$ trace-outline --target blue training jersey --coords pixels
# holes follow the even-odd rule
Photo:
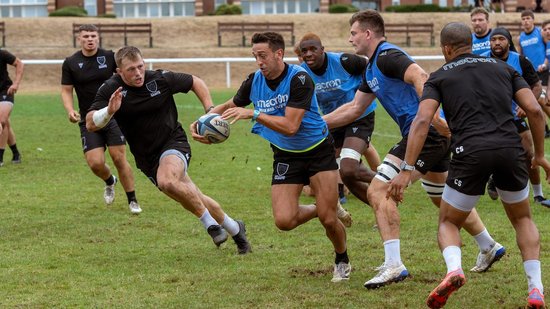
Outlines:
[[[305,113],[297,133],[292,136],[288,136],[273,130],[257,122],[252,126],[252,132],[259,135],[278,148],[286,151],[295,152],[304,152],[313,148],[322,142],[328,136],[328,128],[325,122],[322,118],[319,112],[319,107],[315,95],[312,95],[311,104],[309,108]],[[274,91],[267,85],[265,77],[261,74],[260,70],[256,71],[254,75],[250,97],[255,109],[265,114],[277,116],[284,116],[287,103],[289,99],[291,80],[298,72],[306,71],[298,65],[289,64],[287,74]]]
[[[546,60],[547,58],[549,62],[550,60],[550,41],[546,43],[545,56]]]
[[[361,75],[351,75],[342,65],[340,60],[342,53],[325,52],[328,64],[326,70],[323,75],[316,75],[304,61],[301,65],[308,73],[312,78],[315,83],[315,91],[318,103],[323,114],[328,114],[344,104],[353,100],[356,91],[361,83]],[[358,119],[362,118],[374,111],[377,103],[373,102],[369,107]]]
[[[410,58],[410,56],[397,46],[384,42],[378,46],[377,52],[368,63],[365,74],[365,78],[370,89],[375,94],[379,101],[386,110],[390,116],[399,126],[402,136],[407,136],[412,122],[417,112],[419,103],[419,99],[414,86],[407,83],[402,80],[385,76],[376,65],[378,54],[389,49],[398,49]]]
[[[481,37],[477,37],[475,33],[472,33],[472,53],[475,54],[479,55],[483,54],[483,53],[491,50],[490,45],[490,35],[492,31],[492,28],[485,36]]]
[[[539,27],[535,27],[533,31],[529,34],[524,33],[526,32],[521,32],[519,41],[520,43],[522,54],[530,60],[533,66],[537,71],[538,66],[544,63],[544,61],[546,54],[546,45],[543,40],[541,31]]]

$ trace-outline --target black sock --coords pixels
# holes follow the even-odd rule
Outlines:
[[[339,198],[341,198],[345,196],[344,191],[344,185],[343,183],[339,183],[338,186]]]
[[[129,205],[132,201],[137,202],[137,200],[136,196],[135,191],[130,191],[132,192],[126,192],[127,197],[128,201],[128,203]]]
[[[110,186],[114,184],[115,181],[113,176],[112,174],[105,180],[104,180],[106,184],[106,185]]]
[[[17,146],[18,145],[14,144],[9,146],[14,156],[19,154],[19,152],[17,148]]]
[[[0,162],[3,162],[3,158],[5,149],[0,149]]]
[[[546,125],[545,123],[545,130],[546,132],[550,131],[550,130],[547,123]]]
[[[349,258],[347,254],[347,250],[342,253],[337,253],[336,251],[335,264],[341,263],[339,262],[349,263]]]

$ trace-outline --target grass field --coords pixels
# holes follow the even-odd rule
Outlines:
[[[272,155],[267,142],[250,133],[250,122],[242,121],[232,126],[230,140],[218,145],[204,145],[192,142],[193,156],[189,173],[203,192],[219,201],[230,216],[246,221],[254,253],[239,257],[231,240],[217,250],[198,220],[156,189],[138,170],[134,169],[137,193],[143,212],[140,216],[130,215],[121,185],[117,185],[117,198],[112,206],[105,206],[102,197],[104,184],[90,172],[82,156],[78,128],[68,122],[58,94],[21,95],[17,99],[12,118],[23,160],[21,165],[10,165],[11,152],[6,149],[5,166],[0,169],[0,308],[11,308],[291,308],[423,308],[428,294],[444,275],[446,269],[436,243],[437,213],[418,184],[410,188],[400,209],[402,222],[402,257],[412,276],[404,282],[373,291],[364,289],[362,284],[376,273],[372,270],[383,261],[383,249],[370,208],[350,196],[345,206],[353,214],[354,224],[348,231],[348,250],[354,270],[349,282],[337,285],[330,282],[333,259],[332,247],[317,220],[289,232],[278,231],[273,223],[270,204],[270,182]],[[508,255],[485,274],[467,274],[468,283],[449,301],[448,308],[516,308],[525,305],[527,285],[513,231],[500,204],[483,196],[478,209],[494,238],[507,247]],[[398,128],[379,107],[373,142],[382,156],[398,138]],[[532,210],[542,238],[543,282],[548,283],[550,258],[547,252],[550,227],[550,210],[534,204]],[[185,129],[203,110],[192,95],[177,95],[179,118]],[[472,238],[464,232],[463,263],[465,271],[474,265],[478,250]],[[230,97],[234,92],[216,91],[212,95],[218,104]],[[550,196],[550,191],[545,184],[545,193]]]

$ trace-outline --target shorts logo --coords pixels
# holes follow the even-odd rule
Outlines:
[[[288,172],[289,168],[289,164],[283,163],[277,163],[276,171],[277,175],[274,176],[274,180],[283,180],[286,178],[285,175]]]
[[[123,143],[125,139],[123,134],[122,136],[121,134],[120,139]]]
[[[150,96],[152,97],[156,96],[160,94],[160,91],[158,91],[158,87],[156,81],[152,81],[146,84],[146,86],[147,90],[150,92]]]
[[[4,95],[2,96],[3,100],[6,100],[7,97],[8,96]]]
[[[83,67],[83,63],[78,63],[79,68],[82,69]]]
[[[107,68],[106,61],[106,60],[105,56],[100,56],[96,58],[98,64],[99,64],[98,68],[100,69]]]
[[[354,134],[357,132],[358,128],[357,127],[353,127],[352,130]]]

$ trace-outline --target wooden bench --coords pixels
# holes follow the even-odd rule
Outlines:
[[[99,35],[99,43],[101,47],[104,35],[109,34],[119,34],[123,35],[124,41],[124,45],[127,46],[128,44],[128,39],[129,35],[134,34],[147,34],[149,39],[149,47],[152,48],[153,46],[152,27],[151,23],[121,23],[103,24],[99,23],[94,25],[97,26]],[[73,23],[73,46],[76,47],[76,39],[79,33],[79,28],[82,24]]]
[[[295,42],[294,27],[294,23],[292,22],[285,23],[281,22],[268,23],[262,22],[218,22],[218,46],[221,47],[222,45],[222,33],[236,33],[240,35],[242,40],[242,46],[246,46],[247,35],[251,35],[258,32],[264,32],[269,31],[281,33],[289,33],[291,37],[291,46],[293,46]]]
[[[0,46],[5,47],[5,23],[6,22],[2,21],[0,23],[0,31],[2,35],[2,45]]]
[[[405,35],[405,40],[406,46],[410,47],[412,42],[411,35],[421,34],[425,34],[429,35],[430,41],[430,46],[435,46],[434,23],[385,23],[385,34],[393,34],[390,36],[399,35]]]
[[[503,27],[507,29],[511,34],[514,39],[520,34],[523,30],[521,26],[521,22],[497,22],[497,27]],[[536,28],[537,27],[541,27],[543,23],[535,23]]]

